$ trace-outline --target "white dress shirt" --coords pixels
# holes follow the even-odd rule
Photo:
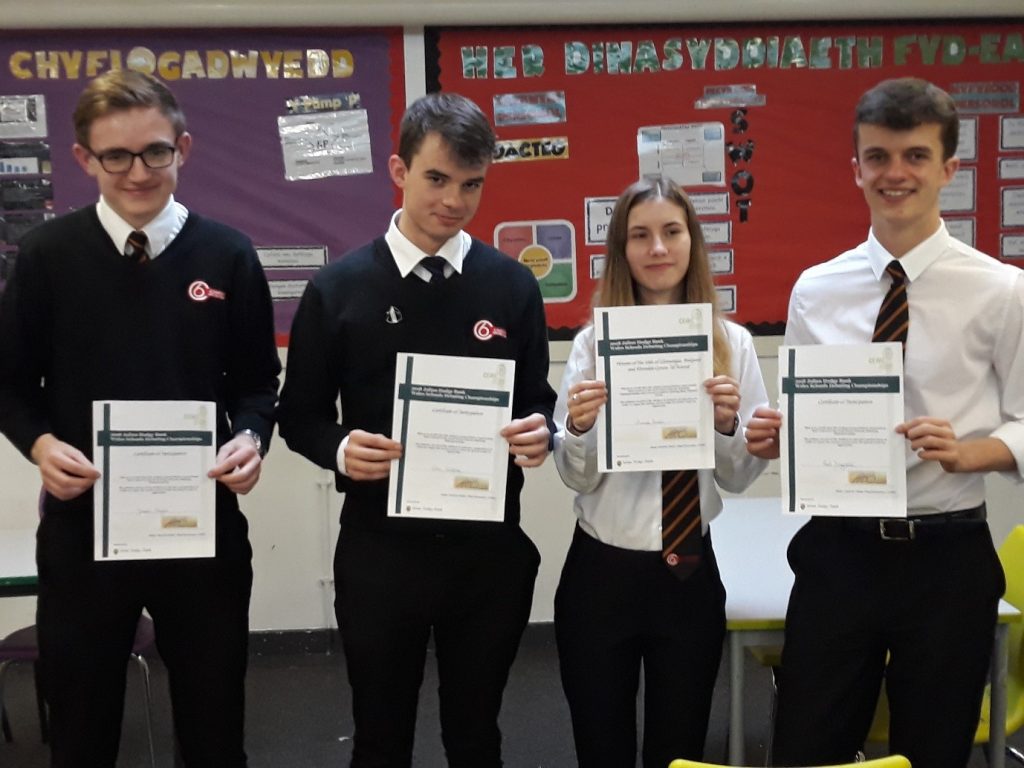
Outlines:
[[[566,485],[577,492],[573,507],[583,530],[603,543],[626,549],[646,551],[661,551],[662,488],[660,471],[598,473],[597,428],[592,428],[578,437],[566,429],[568,389],[579,381],[596,379],[595,365],[594,330],[590,324],[576,336],[566,367],[554,415],[557,430],[554,440],[554,456],[557,468]],[[743,492],[763,470],[768,463],[747,453],[742,427],[756,407],[767,405],[768,400],[751,336],[745,328],[725,321],[726,334],[732,351],[732,376],[739,381],[740,394],[739,425],[731,437],[715,431],[715,469],[698,470],[702,526],[706,532],[709,523],[723,508],[717,485],[730,492]]]
[[[159,256],[180,232],[188,216],[188,210],[181,204],[175,201],[172,194],[162,211],[141,229],[148,236],[146,249],[150,259],[154,259]],[[127,240],[129,235],[136,230],[111,208],[102,196],[96,206],[97,215],[102,226],[122,253],[127,254]]]
[[[398,228],[398,220],[401,212],[400,208],[393,216],[388,230],[385,235],[385,240],[390,249],[398,269],[403,279],[411,273],[428,283],[432,277],[425,267],[418,265],[423,258],[436,255],[444,258],[447,263],[444,270],[446,280],[454,272],[461,274],[463,261],[472,244],[471,236],[461,230],[442,245],[436,253],[426,253],[411,242]]]
[[[1006,474],[1020,483],[1024,475],[1024,273],[952,238],[942,223],[936,233],[899,259],[907,275],[910,320],[905,359],[905,420],[926,416],[949,420],[958,439],[996,437],[1003,441],[1016,459],[1017,471]],[[787,344],[846,344],[870,342],[880,304],[891,283],[884,269],[893,258],[870,232],[867,241],[829,261],[804,271],[792,290],[785,340]],[[976,507],[985,499],[983,473],[946,473],[937,461],[922,461],[906,444],[908,513],[916,516]]]

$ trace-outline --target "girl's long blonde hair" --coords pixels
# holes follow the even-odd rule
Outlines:
[[[683,281],[683,303],[711,303],[713,310],[714,373],[731,375],[731,352],[717,298],[701,228],[692,204],[683,190],[672,181],[666,178],[639,180],[623,191],[616,202],[610,221],[606,243],[607,251],[603,276],[595,297],[595,305],[604,307],[637,305],[642,303],[639,299],[638,287],[630,271],[626,256],[629,214],[635,206],[650,200],[665,199],[683,209],[691,241],[689,265]]]

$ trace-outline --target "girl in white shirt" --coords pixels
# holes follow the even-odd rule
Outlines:
[[[716,469],[698,471],[702,541],[700,563],[692,573],[681,577],[663,560],[661,530],[662,508],[661,471],[599,474],[595,423],[608,394],[604,384],[595,379],[594,328],[589,325],[577,335],[566,367],[556,410],[555,461],[563,481],[578,494],[573,505],[578,521],[555,598],[555,625],[563,686],[571,709],[577,756],[581,768],[635,766],[637,746],[636,703],[640,669],[644,669],[643,767],[663,768],[674,758],[701,759],[725,629],[725,595],[708,533],[708,522],[723,508],[717,487],[740,493],[758,476],[767,463],[747,453],[740,425],[767,397],[749,332],[720,316],[716,306],[713,323],[714,376],[703,384],[714,406]],[[637,181],[618,198],[609,226],[605,270],[595,302],[599,307],[677,303],[717,303],[710,267],[696,213],[684,192],[669,179]]]

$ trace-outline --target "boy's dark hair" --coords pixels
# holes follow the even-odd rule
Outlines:
[[[897,131],[906,131],[925,124],[939,124],[943,151],[943,161],[955,155],[959,134],[959,118],[953,98],[942,89],[923,79],[907,77],[883,81],[865,93],[856,106],[853,133],[855,155],[858,151],[858,127],[862,124],[875,125]]]
[[[109,71],[92,80],[80,95],[73,117],[76,140],[79,145],[88,148],[91,125],[94,121],[115,111],[137,108],[156,108],[169,120],[178,138],[186,131],[185,116],[174,95],[161,81],[146,73],[122,69]]]
[[[411,167],[412,159],[419,150],[428,133],[435,132],[442,138],[457,162],[464,166],[479,166],[492,160],[495,149],[496,137],[488,119],[474,102],[458,94],[452,93],[432,93],[419,98],[408,107],[402,119],[400,127],[398,154],[407,167]]]

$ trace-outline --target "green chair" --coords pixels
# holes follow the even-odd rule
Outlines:
[[[1024,622],[1010,624],[1008,642],[1007,710],[1005,728],[1006,736],[1014,733],[1024,725]],[[1024,611],[1024,524],[1013,529],[997,552],[1006,576],[1005,600],[1019,610]],[[888,742],[889,715],[887,699],[883,689],[868,738],[869,741]],[[987,745],[990,740],[990,691],[987,686],[984,696],[980,719],[975,737],[975,744]],[[1006,754],[1020,764],[1024,766],[1024,754],[1007,745]]]
[[[1007,713],[1005,728],[1006,736],[1014,733],[1024,725],[1024,623],[1018,622],[1010,625],[1008,643]],[[1004,570],[1007,584],[1004,599],[1024,613],[1024,524],[1013,529],[998,551],[999,557]],[[888,702],[883,683],[882,689],[875,715],[867,740],[872,742],[887,743],[889,722]],[[759,663],[772,669],[773,681],[781,663],[781,647],[775,646],[751,649],[752,654]],[[987,745],[990,740],[990,691],[987,686],[984,696],[980,720],[975,737],[975,744]],[[1006,746],[1006,754],[1020,764],[1024,766],[1024,754],[1012,747]],[[768,754],[770,760],[774,727],[775,695],[773,691]]]

